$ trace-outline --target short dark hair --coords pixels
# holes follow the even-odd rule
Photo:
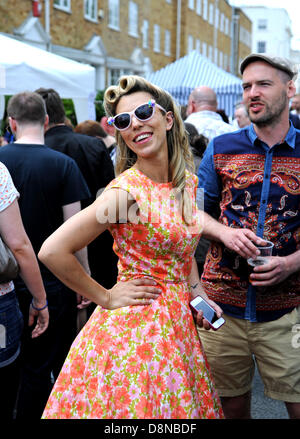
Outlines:
[[[108,135],[101,126],[100,123],[92,120],[87,120],[85,121],[80,123],[75,127],[74,131],[77,133],[84,134],[95,137],[97,136],[102,138],[106,138]]]
[[[47,113],[45,103],[39,94],[32,92],[26,91],[17,94],[11,97],[8,103],[7,109],[7,113],[9,117],[11,117],[20,123],[38,123],[42,125],[44,124]]]
[[[55,90],[51,88],[47,89],[43,88],[38,88],[35,92],[39,94],[43,98],[46,105],[47,113],[49,117],[49,124],[56,124],[65,122],[65,112],[63,102],[59,95]]]

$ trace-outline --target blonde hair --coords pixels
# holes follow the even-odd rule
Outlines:
[[[118,85],[109,87],[104,94],[104,107],[108,116],[116,116],[116,108],[122,96],[131,94],[137,92],[144,92],[150,94],[157,103],[167,111],[173,112],[173,125],[171,130],[167,131],[167,139],[169,163],[169,170],[172,180],[173,188],[176,188],[178,193],[183,195],[184,215],[185,219],[190,216],[189,212],[189,203],[186,202],[185,179],[185,172],[186,168],[194,173],[194,162],[192,153],[189,144],[188,137],[180,112],[169,93],[159,87],[154,85],[141,77],[133,75],[120,77]],[[135,164],[137,157],[135,153],[131,151],[123,140],[119,131],[116,131],[116,139],[118,147],[116,162],[116,174],[120,174]]]

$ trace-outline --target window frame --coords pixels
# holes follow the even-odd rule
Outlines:
[[[139,14],[138,5],[135,1],[131,0],[129,0],[128,5],[128,35],[132,36],[133,37],[138,38],[138,32]]]
[[[259,40],[258,42],[257,40],[257,53],[262,53],[262,54],[267,52],[267,41],[263,41]],[[262,45],[264,46],[264,51],[259,50],[259,46]]]
[[[53,7],[59,10],[69,13],[71,13],[71,0],[54,0],[53,5]],[[68,3],[67,6],[62,3],[66,2]],[[55,1],[57,1],[60,3],[55,3]]]
[[[143,49],[149,49],[149,20],[145,19],[143,20],[142,41],[142,45]]]
[[[160,44],[161,46],[161,34],[160,25],[156,24],[154,24],[153,31],[153,51],[156,53],[160,53],[161,51]]]
[[[202,15],[204,20],[207,21],[208,21],[208,0],[203,0],[203,13]]]
[[[108,0],[108,27],[113,30],[120,31],[120,0]]]
[[[214,5],[213,3],[209,3],[209,18],[208,20],[209,24],[214,25]]]
[[[165,29],[164,34],[164,54],[167,56],[171,56],[171,31],[167,29]]]
[[[260,31],[267,31],[268,29],[268,20],[265,18],[259,18],[257,22],[257,30]]]
[[[194,0],[188,0],[188,7],[190,10],[194,10],[195,9],[195,5]]]
[[[187,54],[191,53],[194,49],[194,36],[191,34],[189,34],[187,40]]]
[[[84,0],[84,18],[89,21],[91,21],[97,23],[98,21],[98,0]],[[87,6],[88,6],[89,13],[86,12]],[[93,12],[95,16],[93,18],[92,14]]]

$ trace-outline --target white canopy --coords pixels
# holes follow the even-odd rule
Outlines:
[[[84,120],[95,118],[94,100],[95,94],[95,70],[92,66],[74,61],[24,43],[4,35],[0,33],[0,97],[7,95],[12,95],[26,90],[33,91],[41,87],[55,89],[62,98],[69,98],[73,99],[78,123]]]

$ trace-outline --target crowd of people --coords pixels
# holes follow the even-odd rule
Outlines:
[[[20,264],[20,275],[16,280],[0,284],[0,325],[5,328],[5,343],[0,339],[0,378],[2,386],[0,408],[6,419],[242,419],[251,418],[251,390],[255,364],[263,381],[266,395],[285,402],[290,418],[300,419],[300,384],[299,351],[292,340],[300,323],[300,130],[300,100],[295,88],[296,69],[287,59],[252,53],[241,62],[243,101],[236,103],[233,125],[219,108],[216,93],[205,85],[193,90],[185,108],[179,109],[169,93],[138,76],[126,75],[104,92],[105,117],[100,121],[85,121],[72,128],[67,121],[62,100],[56,90],[42,88],[17,94],[9,100],[7,108],[10,135],[0,148],[0,233]],[[226,323],[215,332],[201,311],[193,312],[189,302],[199,295]],[[258,245],[264,245],[267,240],[273,243],[273,254],[251,271],[247,261],[259,257]]]

